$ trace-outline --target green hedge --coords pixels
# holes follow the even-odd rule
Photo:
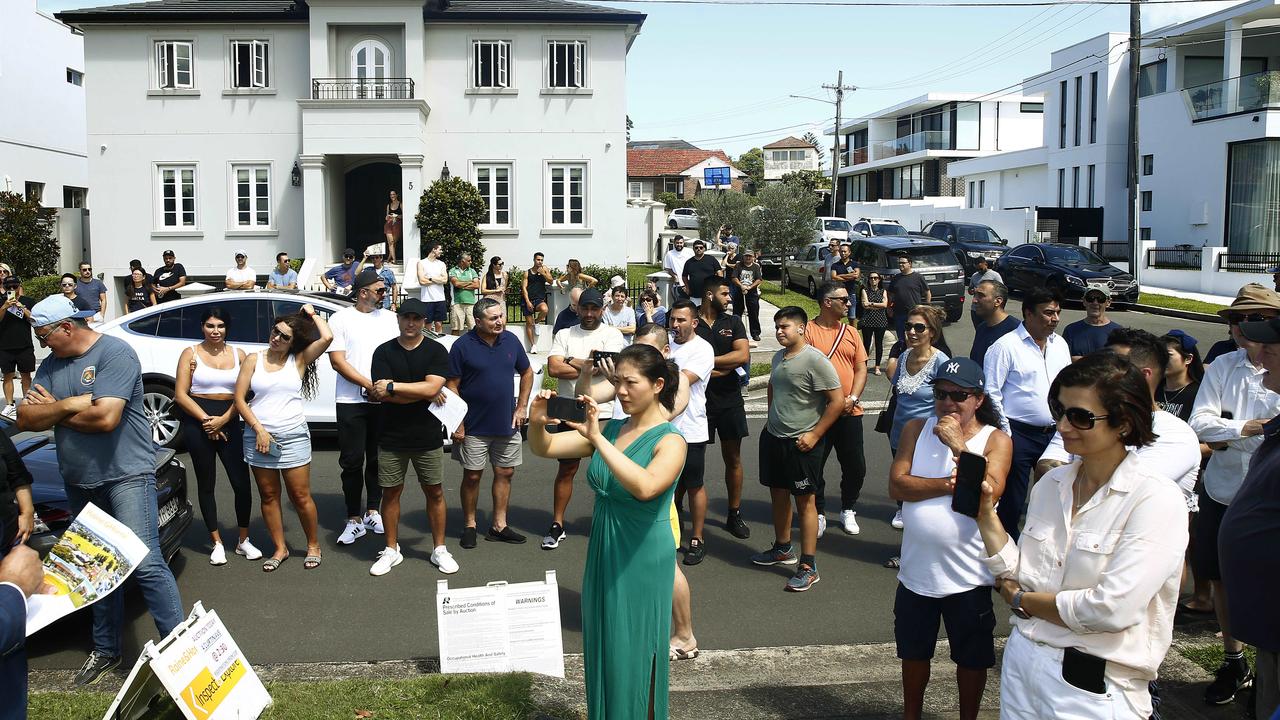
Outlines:
[[[61,279],[61,275],[45,275],[24,279],[22,283],[23,295],[38,302],[46,297],[60,292],[59,284]]]

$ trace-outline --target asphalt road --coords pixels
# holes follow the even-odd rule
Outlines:
[[[444,577],[426,560],[431,550],[422,495],[415,487],[407,491],[401,546],[407,560],[388,575],[374,579],[367,572],[381,546],[381,536],[367,535],[352,546],[335,545],[344,521],[335,442],[320,439],[312,467],[313,494],[319,509],[325,559],[320,569],[302,569],[303,536],[288,508],[284,519],[294,554],[274,575],[263,574],[259,564],[235,556],[222,568],[207,565],[208,539],[197,516],[174,567],[186,607],[198,600],[216,610],[253,663],[385,660],[438,656],[434,605],[436,581]],[[868,474],[857,510],[863,533],[847,537],[834,522],[819,544],[818,562],[822,582],[800,595],[782,591],[789,568],[755,568],[746,558],[772,542],[768,494],[758,483],[755,441],[744,443],[745,481],[743,512],[753,534],[749,541],[734,539],[722,527],[726,504],[722,462],[716,448],[707,455],[710,524],[706,533],[707,559],[699,566],[685,569],[693,590],[695,631],[702,649],[892,642],[895,573],[881,566],[898,548],[900,533],[888,526],[895,506],[887,497],[888,450],[886,438],[870,431],[874,419],[868,418],[866,439]],[[525,452],[525,464],[517,471],[510,518],[512,526],[530,537],[527,545],[509,546],[481,541],[475,550],[456,547],[462,519],[456,494],[462,472],[454,462],[446,463],[449,546],[463,569],[447,579],[454,588],[499,580],[517,582],[541,579],[548,568],[558,571],[565,652],[581,652],[580,591],[593,500],[580,471],[567,519],[568,537],[555,552],[541,550],[537,541],[549,524],[555,463]],[[90,612],[81,612],[36,635],[27,645],[32,667],[44,669],[78,668],[90,646]],[[1202,350],[1225,335],[1225,326],[1121,311],[1113,319],[1160,334],[1178,326],[1199,338]],[[131,658],[156,631],[135,589],[127,602],[126,653]],[[947,328],[947,339],[957,352],[967,350],[973,337],[968,318]],[[230,488],[221,480],[218,497],[222,522],[233,522]],[[267,551],[270,545],[255,504],[251,533],[255,544]],[[884,379],[873,376],[863,397],[878,401],[888,391]],[[838,510],[838,470],[834,457],[827,471],[834,488],[828,503]],[[487,475],[481,495],[481,527],[488,519]],[[752,437],[758,437],[764,421],[755,417],[750,423]],[[1063,324],[1082,317],[1079,309],[1068,309]]]

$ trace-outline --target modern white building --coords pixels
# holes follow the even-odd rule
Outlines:
[[[236,247],[248,250],[250,264],[264,275],[281,249],[322,267],[339,259],[342,249],[380,242],[389,191],[398,191],[405,208],[402,258],[409,269],[419,256],[419,230],[413,218],[425,187],[447,172],[472,180],[486,198],[490,215],[483,227],[486,248],[520,267],[539,250],[555,265],[572,256],[586,263],[621,263],[626,254],[620,228],[624,218],[626,57],[645,15],[562,0],[161,0],[152,2],[60,13],[60,19],[84,31],[88,84],[90,172],[96,186],[93,252],[97,268],[119,278],[135,256],[151,266],[171,247],[191,275],[219,278],[231,264]]]
[[[66,25],[37,9],[36,0],[4,0],[0,21],[0,189],[38,199],[46,207],[86,208],[88,181],[85,122],[85,70],[82,37]]]
[[[846,202],[872,202],[882,200],[917,200],[932,197],[964,197],[966,188],[951,168],[952,163],[965,159],[1032,147],[1039,144],[1044,108],[1041,98],[1016,95],[990,97],[974,93],[937,92],[917,97],[842,124],[838,131],[841,136],[838,178],[839,208]]]
[[[816,171],[820,169],[820,155],[812,145],[799,138],[790,136],[768,144],[762,148],[764,155],[764,178],[766,182],[781,180],[784,175],[799,171]]]

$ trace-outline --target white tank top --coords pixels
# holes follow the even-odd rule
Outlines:
[[[951,508],[952,497],[947,495],[922,501],[904,502],[902,508],[904,531],[898,579],[906,588],[919,595],[930,597],[943,597],[994,584],[994,579],[980,559],[987,555],[975,519],[955,512]],[[921,477],[948,477],[955,467],[951,450],[933,434],[938,418],[932,415],[925,422],[916,443],[910,474]],[[966,443],[966,450],[983,456],[989,435],[997,428],[986,426]]]
[[[233,355],[233,367],[229,369],[218,369],[207,365],[199,356],[198,345],[192,347],[192,351],[195,365],[192,375],[189,393],[196,395],[233,394],[240,369],[237,350],[228,344],[225,349]]]
[[[265,351],[261,351],[251,379],[251,389],[255,395],[249,406],[262,426],[270,433],[292,429],[305,421],[303,406],[301,377],[296,368],[296,361],[294,355],[289,355],[283,368],[274,372],[266,370]]]

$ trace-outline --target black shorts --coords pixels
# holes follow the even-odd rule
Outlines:
[[[724,439],[739,439],[749,436],[745,407],[740,406],[735,408],[717,409],[707,408],[707,414],[709,434],[708,444],[714,444],[718,435]]]
[[[535,297],[531,299],[531,303],[527,303],[522,300],[521,302],[526,318],[538,312],[538,307],[547,303],[545,297]]]
[[[759,439],[759,471],[761,484],[771,488],[786,489],[793,495],[813,495],[821,483],[825,456],[826,438],[821,439],[808,453],[800,451],[794,438],[779,438],[764,430]]]
[[[973,669],[989,669],[995,666],[994,633],[996,621],[993,609],[992,588],[984,586],[946,597],[936,598],[916,594],[899,583],[894,604],[894,627],[898,658],[910,661],[930,661],[934,655],[941,620],[945,627],[950,646],[950,657],[958,667]]]
[[[33,347],[22,350],[0,350],[0,372],[7,375],[16,372],[29,373],[34,372],[36,363]]]
[[[686,459],[682,472],[678,479],[678,487],[685,490],[698,489],[704,486],[705,457],[707,443],[688,443]]]
[[[448,303],[445,301],[432,301],[425,302],[427,315],[424,320],[428,322],[435,322],[433,321],[445,322],[449,320],[448,313]]]
[[[1219,532],[1227,507],[1210,498],[1202,486],[1198,491],[1199,509],[1195,519],[1195,534],[1192,559],[1194,576],[1198,579],[1218,581],[1222,579],[1219,561]]]

